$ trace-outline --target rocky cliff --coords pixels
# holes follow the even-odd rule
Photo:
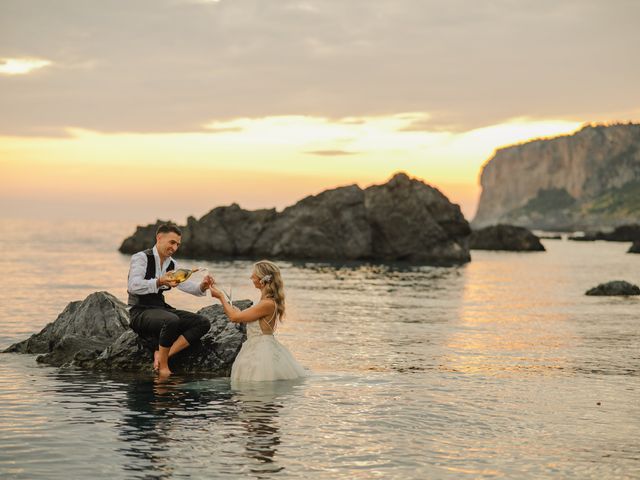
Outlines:
[[[596,227],[612,227],[627,223],[637,223],[640,219],[640,124],[618,124],[609,126],[586,126],[574,134],[548,139],[537,140],[497,150],[493,157],[484,166],[481,175],[482,192],[477,214],[472,223],[475,228],[498,223],[509,223],[530,228],[572,230],[590,229]]]
[[[471,231],[458,205],[452,204],[439,190],[399,172],[386,183],[362,189],[356,185],[341,187],[307,197],[280,212],[273,210],[246,211],[235,204],[216,208],[198,220],[191,216],[183,228],[182,245],[178,254],[184,257],[208,259],[236,257],[336,260],[385,260],[447,265],[468,262],[470,258],[467,239]],[[119,250],[124,253],[134,253],[154,245],[156,224],[141,227],[130,237],[125,239]]]

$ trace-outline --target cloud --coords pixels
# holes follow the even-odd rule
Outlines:
[[[203,131],[203,125],[231,119],[297,115],[337,119],[392,115],[402,111],[421,112],[428,118],[409,128],[464,131],[519,117],[594,120],[607,113],[623,119],[638,109],[637,85],[640,81],[640,62],[633,61],[640,34],[635,21],[640,17],[640,3],[623,0],[510,1],[494,0],[484,2],[420,0],[335,0],[242,0],[207,2],[168,0],[136,0],[123,4],[93,0],[32,1],[4,0],[0,5],[0,56],[8,58],[43,58],[56,64],[39,75],[0,76],[0,110],[0,135],[27,135],[76,128],[106,132],[176,132]]]
[[[353,155],[359,153],[357,152],[348,151],[342,150],[317,150],[313,151],[308,151],[303,153],[314,155],[323,156],[334,156]]]
[[[21,58],[0,58],[0,74],[5,75],[24,75],[45,67],[51,65],[51,61],[39,59]]]

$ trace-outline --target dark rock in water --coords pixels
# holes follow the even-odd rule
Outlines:
[[[612,232],[603,234],[603,239],[608,241],[625,242],[640,240],[640,224],[631,224],[627,225],[623,225],[615,228]]]
[[[180,254],[192,258],[208,258],[246,256],[251,255],[255,244],[269,222],[275,218],[276,214],[275,209],[250,211],[244,210],[234,203],[230,206],[216,208],[204,216],[199,221],[192,217],[188,218],[187,225],[183,230],[182,244]],[[134,253],[155,244],[155,235],[146,243],[140,243]]]
[[[468,222],[464,218],[458,206],[450,203],[446,197],[438,190],[403,174],[398,174],[385,184],[369,187],[364,192],[367,215],[371,229],[373,254],[375,258],[435,264],[448,262],[463,263],[470,260],[467,239],[471,232]]]
[[[279,213],[274,210],[245,211],[235,204],[228,207],[217,207],[199,220],[191,217],[184,228],[180,256],[208,259],[232,257],[338,260],[401,260],[419,263],[442,264],[459,264],[470,260],[467,242],[471,230],[458,205],[452,204],[439,190],[399,172],[387,183],[362,189],[356,185],[341,187],[307,197]],[[120,248],[121,252],[131,254],[154,245],[156,224],[138,228],[133,236],[126,239]]]
[[[258,239],[254,248],[254,256],[263,257],[314,258],[330,260],[339,259],[363,259],[372,257],[371,240],[371,229],[367,219],[367,213],[364,202],[364,191],[355,185],[325,191],[315,196],[309,196],[287,208],[270,222]]]
[[[129,319],[125,304],[107,292],[95,292],[82,301],[76,301],[69,303],[55,321],[46,325],[42,331],[26,340],[10,346],[5,352],[29,353],[41,353],[46,355],[39,357],[39,361],[55,365],[60,365],[65,362],[65,358],[82,350],[93,351],[102,350],[125,331],[128,329]]]
[[[637,286],[625,281],[613,281],[601,284],[587,291],[585,295],[596,296],[640,295],[640,288]]]
[[[54,322],[50,323],[39,333],[9,347],[3,352],[28,353],[42,353],[36,361],[56,366],[75,367],[87,369],[109,371],[152,371],[154,345],[150,339],[139,338],[129,327],[129,317],[125,304],[107,292],[95,292],[82,301],[71,302]],[[170,359],[170,368],[177,373],[195,373],[200,372],[218,376],[228,376],[234,360],[246,336],[244,326],[229,322],[220,305],[204,307],[198,312],[211,320],[211,329],[201,339],[197,345],[192,345]],[[253,302],[246,300],[233,303],[241,309],[248,308]]]
[[[216,376],[229,376],[232,365],[239,351],[242,344],[246,339],[246,331],[243,325],[231,323],[224,313],[220,304],[203,308],[197,312],[211,321],[211,329],[201,338],[199,342],[171,357],[169,363],[170,369],[175,373],[203,373]],[[98,356],[94,358],[74,358],[72,364],[84,368],[103,371],[115,371],[152,372],[152,367],[154,346],[149,339],[140,338],[130,330],[124,333],[109,346]],[[241,309],[245,309],[252,305],[252,301],[244,300],[233,303]]]
[[[640,253],[640,240],[637,240],[633,242],[627,253]]]
[[[482,250],[532,251],[545,251],[544,247],[541,243],[539,238],[526,228],[509,225],[504,225],[500,224],[483,228],[472,232],[469,243],[471,249]]]
[[[640,224],[629,224],[620,226],[609,232],[598,231],[594,232],[587,232],[582,235],[573,235],[569,237],[570,240],[579,241],[594,241],[599,240],[619,242],[627,242],[640,241]]]

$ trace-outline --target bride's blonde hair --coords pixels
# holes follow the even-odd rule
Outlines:
[[[264,286],[266,293],[266,297],[271,298],[275,301],[276,305],[278,320],[284,317],[285,311],[285,301],[284,286],[279,267],[274,263],[268,260],[262,260],[254,264],[254,272],[260,280],[260,283]]]

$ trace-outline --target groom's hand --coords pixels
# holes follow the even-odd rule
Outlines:
[[[163,286],[176,287],[179,283],[177,280],[173,279],[173,278],[170,274],[166,273],[159,278],[157,279],[156,283],[158,287]]]
[[[210,275],[206,275],[203,279],[200,285],[200,289],[203,293],[204,292],[212,286],[215,282],[214,278]]]

